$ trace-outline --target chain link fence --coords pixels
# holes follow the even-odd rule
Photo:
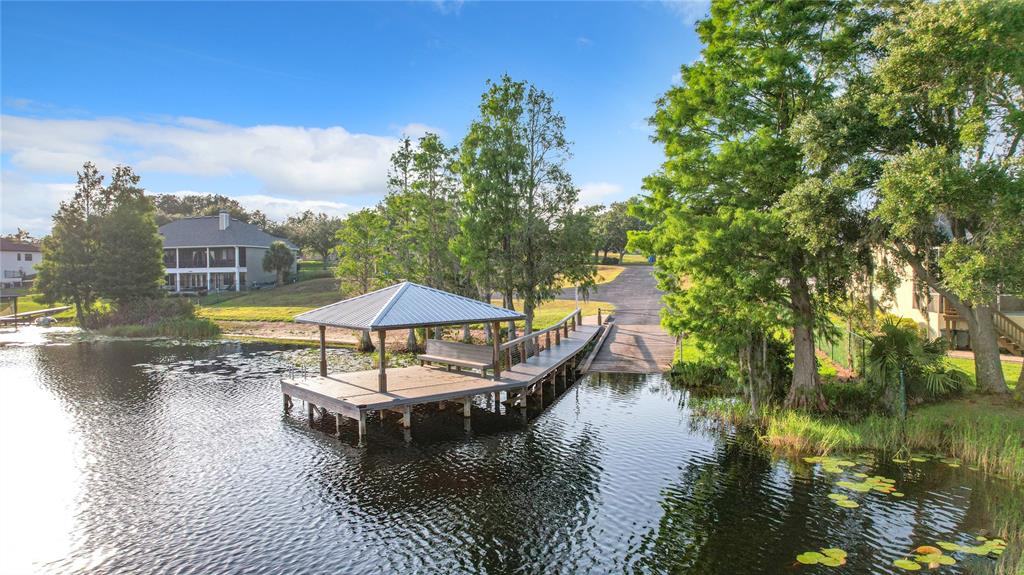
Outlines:
[[[815,338],[816,347],[827,355],[836,364],[851,370],[859,375],[864,375],[869,347],[867,339],[859,334],[848,331],[841,327],[838,330],[838,336],[831,339],[824,334],[819,333]]]

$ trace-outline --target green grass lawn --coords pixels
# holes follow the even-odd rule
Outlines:
[[[52,304],[42,303],[40,294],[26,294],[18,298],[18,314],[23,313],[67,305],[59,303]],[[59,320],[74,319],[75,315],[73,308],[51,316]],[[0,315],[7,315],[13,313],[13,309],[9,307],[0,311]]]
[[[572,312],[576,306],[574,300],[553,300],[543,304],[535,311],[534,330],[542,329],[557,323]],[[596,315],[599,307],[602,311],[602,315],[606,317],[610,311],[614,310],[614,306],[608,302],[591,301],[579,303],[584,316]],[[514,305],[517,311],[522,311],[522,300],[515,300]],[[501,299],[492,299],[491,303],[498,306],[502,305]],[[522,327],[524,322],[517,322],[517,326]]]
[[[1022,369],[1022,364],[1008,361],[1002,361],[1002,370],[1007,384],[1011,389],[1015,388]],[[947,360],[948,363],[966,373],[974,384],[976,384],[975,369],[975,363],[973,359],[948,357]]]
[[[612,265],[597,265],[595,284],[602,284],[611,282],[615,279],[624,271],[624,267]],[[564,288],[573,287],[573,284],[566,281],[562,281],[561,286]]]
[[[300,282],[273,289],[261,290],[239,294],[233,293],[211,294],[198,299],[199,307],[198,316],[215,320],[238,321],[290,321],[299,313],[342,300],[338,279],[326,278]],[[540,329],[556,323],[571,312],[576,307],[572,300],[555,300],[542,305],[535,314],[535,328]],[[591,301],[581,305],[584,315],[595,315],[599,306],[606,313],[615,307],[608,303]],[[522,302],[516,301],[516,308],[521,310]],[[495,305],[500,305],[500,300],[494,300]]]
[[[621,260],[620,265],[649,265],[647,257],[640,254],[632,254],[628,253],[623,255]],[[608,258],[615,258],[619,255],[614,252],[608,252]]]

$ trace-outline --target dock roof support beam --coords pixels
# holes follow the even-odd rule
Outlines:
[[[320,376],[325,377],[327,376],[326,344],[325,334],[326,326],[320,324],[319,329],[320,359],[319,367],[320,369]]]
[[[387,392],[386,359],[386,350],[385,346],[386,330],[381,330],[378,332],[379,336],[379,375],[378,379],[379,383],[379,392],[383,393]]]
[[[501,357],[500,344],[501,346],[500,326],[500,322],[491,322],[493,361],[493,369],[494,379],[497,380],[501,378]]]

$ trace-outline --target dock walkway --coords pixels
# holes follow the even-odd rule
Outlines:
[[[588,372],[619,373],[663,373],[670,369],[676,348],[675,338],[667,333],[660,325],[661,298],[663,294],[657,287],[652,266],[626,266],[622,273],[611,282],[597,286],[591,296],[593,300],[608,301],[616,306],[611,331],[591,363]],[[568,298],[573,295],[567,289],[561,297]]]

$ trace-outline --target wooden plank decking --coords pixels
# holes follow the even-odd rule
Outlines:
[[[675,339],[656,324],[632,324],[620,325],[618,319],[611,329],[609,335],[589,367],[588,371],[610,373],[665,373],[671,366],[676,346]]]
[[[533,385],[579,354],[597,333],[599,327],[592,325],[579,325],[576,330],[561,339],[561,343],[509,368],[503,368],[499,379],[486,378],[474,372],[449,370],[441,367],[419,366],[387,369],[387,392],[378,392],[378,370],[370,370],[281,380],[282,392],[286,395],[359,420],[366,412],[469,397],[488,393],[520,389]]]

